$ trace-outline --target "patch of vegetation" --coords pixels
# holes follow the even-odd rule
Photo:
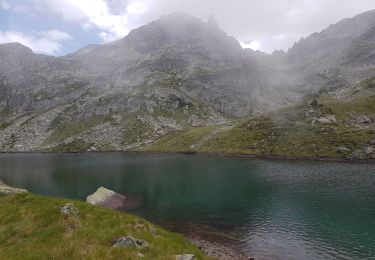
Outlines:
[[[8,122],[0,122],[0,130],[2,130],[6,128],[12,124]]]
[[[284,157],[345,157],[349,154],[340,153],[337,148],[344,147],[349,148],[352,153],[362,147],[374,138],[374,132],[370,130],[357,129],[346,126],[332,125],[327,126],[323,125],[312,126],[308,125],[302,125],[291,127],[287,127],[263,123],[259,125],[240,125],[231,130],[220,133],[215,137],[203,145],[200,150],[202,152],[210,152],[231,153],[261,155],[268,155]]]
[[[123,120],[124,129],[123,140],[123,144],[132,144],[137,143],[145,139],[150,135],[151,135],[153,131],[146,125],[144,124],[138,119],[136,114],[124,113],[122,114]]]
[[[63,143],[56,146],[50,149],[44,151],[47,152],[68,153],[79,152],[83,152],[88,150],[94,144],[88,143],[83,142],[85,141],[79,140],[75,140],[69,143]]]
[[[37,196],[32,193],[0,197],[0,259],[123,259],[139,259],[139,254],[142,254],[144,259],[173,259],[175,254],[193,254],[199,259],[207,259],[197,248],[187,242],[182,236],[168,232],[138,217],[89,205],[83,202]],[[112,241],[128,235],[147,241],[150,246],[144,249],[128,248],[112,248]],[[79,220],[60,214],[60,207],[69,202],[79,209]]]
[[[340,120],[344,121],[344,120],[354,116],[369,115],[375,115],[375,95],[371,96],[368,96],[354,100],[355,101],[343,102],[328,102],[324,104],[325,109],[330,109],[331,114],[334,114],[338,120]]]
[[[163,137],[152,146],[144,150],[148,151],[152,151],[175,152],[196,152],[190,146],[198,142],[205,136],[209,134],[213,131],[214,127],[205,127],[201,128],[192,128],[182,132],[172,133],[167,135]]]
[[[57,125],[59,125],[57,127],[51,135],[46,141],[47,145],[49,143],[60,142],[66,139],[66,138],[74,136],[79,134],[89,129],[98,125],[103,124],[111,120],[110,116],[108,115],[106,116],[95,116],[83,121],[65,121],[60,124],[57,123],[58,118],[58,116],[56,121],[52,122],[52,124]]]

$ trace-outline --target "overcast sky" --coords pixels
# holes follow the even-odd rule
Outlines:
[[[268,52],[278,49],[286,49],[301,38],[325,28],[330,24],[335,23],[344,18],[350,17],[368,10],[375,9],[375,0],[87,0],[0,0],[0,43],[11,42],[19,42],[31,48],[36,52],[60,56],[72,52],[90,43],[103,43],[112,41],[126,36],[129,31],[158,18],[162,15],[177,11],[183,11],[206,20],[212,13],[222,29],[239,40],[242,46]]]

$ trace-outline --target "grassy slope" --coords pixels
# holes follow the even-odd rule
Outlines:
[[[344,102],[335,100],[327,95],[319,98],[320,108],[315,108],[310,105],[311,100],[307,103],[281,109],[265,115],[252,117],[238,122],[235,128],[219,133],[195,150],[190,149],[190,146],[214,129],[203,128],[191,129],[164,137],[153,145],[145,150],[152,151],[175,152],[229,153],[259,155],[267,155],[285,157],[349,157],[375,139],[375,130],[359,128],[349,125],[347,120],[360,116],[375,117],[375,95],[368,95]],[[338,123],[329,125],[319,124],[311,125],[312,117],[306,117],[306,113],[313,108],[323,114],[332,114],[336,116]],[[354,94],[369,87],[368,85],[363,86],[366,81],[357,86],[361,90],[355,90]],[[351,150],[347,152],[339,152],[340,146]]]
[[[182,236],[168,232],[147,222],[140,218],[131,215],[92,206],[83,202],[73,201],[74,205],[80,210],[79,223],[70,217],[64,217],[60,212],[60,207],[70,201],[61,199],[42,197],[30,194],[0,197],[0,259],[139,259],[138,253],[144,254],[144,259],[173,259],[176,254],[190,253],[194,254],[200,259],[206,259],[198,249],[188,243]],[[146,249],[111,248],[111,242],[119,237],[129,235],[147,241],[151,246]],[[152,227],[157,229],[157,237],[151,231]]]

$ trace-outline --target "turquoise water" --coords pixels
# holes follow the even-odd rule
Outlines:
[[[298,162],[190,155],[153,155],[149,154],[100,153],[94,154],[61,155],[51,154],[0,154],[0,178],[12,185],[20,186],[38,194],[78,199],[84,199],[99,187],[103,186],[121,193],[131,193],[143,197],[144,205],[132,212],[176,231],[198,234],[236,247],[260,259],[375,259],[375,165],[367,164],[352,164],[325,162]]]

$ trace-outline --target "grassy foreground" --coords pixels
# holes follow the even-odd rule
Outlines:
[[[190,244],[181,236],[164,230],[138,217],[89,205],[83,202],[44,197],[27,193],[18,195],[0,196],[0,259],[134,259],[175,259],[175,255],[182,254],[193,254],[199,259],[207,259],[197,248]],[[112,240],[128,235],[144,240],[149,243],[149,247],[145,249],[127,248],[112,248]],[[61,215],[60,207],[71,201],[79,210],[79,216],[78,220],[72,217]]]

